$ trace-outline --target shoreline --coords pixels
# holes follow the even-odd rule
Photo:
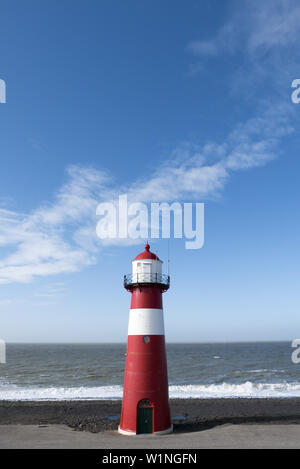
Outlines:
[[[300,424],[300,398],[286,397],[278,398],[252,398],[174,399],[170,400],[172,420],[175,433],[199,431],[226,424]],[[121,400],[38,401],[6,401],[0,401],[0,425],[65,425],[75,430],[95,433],[116,430],[119,423],[121,408]]]

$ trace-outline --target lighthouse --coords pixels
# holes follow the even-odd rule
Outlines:
[[[119,432],[126,435],[133,435],[147,433],[163,434],[172,432],[169,403],[167,367],[163,312],[162,293],[168,290],[170,285],[169,276],[162,273],[162,261],[151,251],[148,242],[145,247],[145,251],[138,255],[132,262],[132,273],[124,276],[124,286],[131,294],[131,305],[129,317],[128,337],[121,418]]]

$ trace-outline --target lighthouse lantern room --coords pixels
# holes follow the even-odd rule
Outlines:
[[[168,289],[170,284],[169,276],[162,273],[162,261],[151,251],[148,242],[145,247],[145,251],[138,255],[132,262],[132,273],[124,276],[124,286],[131,294],[131,306],[129,318],[128,336],[121,417],[119,432],[128,435],[134,435],[144,433],[164,434],[172,431],[169,404],[167,366],[162,298],[162,293]]]

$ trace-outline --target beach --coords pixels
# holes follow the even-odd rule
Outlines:
[[[290,343],[277,342],[273,343],[203,344],[167,344],[169,377],[169,390],[171,411],[174,433],[170,435],[140,435],[135,438],[118,435],[117,430],[120,418],[123,389],[124,360],[125,344],[9,344],[7,348],[8,363],[1,367],[0,384],[0,448],[191,448],[298,447],[300,440],[300,393],[299,370],[290,360]]]
[[[64,425],[35,426],[31,425],[0,425],[0,449],[106,449],[113,452],[114,449],[154,449],[158,450],[167,449],[294,449],[300,448],[300,426],[296,424],[285,425],[251,424],[237,425],[225,424],[213,428],[191,433],[174,433],[170,435],[156,436],[140,435],[136,437],[127,437],[120,435],[115,431],[109,431],[97,433],[77,432]]]
[[[164,436],[140,435],[136,438],[120,436],[117,432],[121,407],[121,401],[43,401],[39,402],[27,401],[0,401],[0,448],[169,448],[260,447],[290,447],[295,448],[300,446],[300,398],[273,399],[175,399],[170,401],[174,430],[173,434]]]

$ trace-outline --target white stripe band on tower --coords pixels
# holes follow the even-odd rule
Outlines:
[[[164,326],[163,309],[138,308],[140,309],[130,309],[129,320],[128,335],[164,335]]]

